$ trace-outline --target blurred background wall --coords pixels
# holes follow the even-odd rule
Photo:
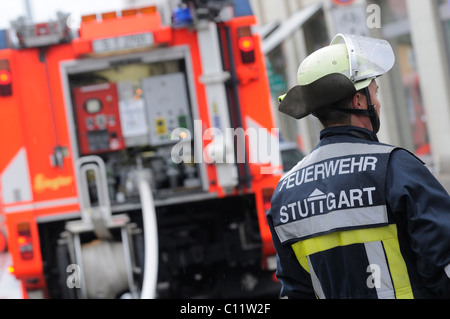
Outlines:
[[[272,90],[274,110],[283,138],[296,142],[304,152],[309,152],[317,144],[321,125],[313,116],[297,121],[277,112],[277,97],[296,84],[296,74],[298,67],[305,57],[314,51],[329,44],[336,33],[350,33],[387,39],[393,47],[396,58],[396,62],[392,70],[378,80],[382,105],[381,118],[382,124],[379,136],[380,141],[403,147],[420,157],[446,188],[450,191],[450,69],[449,65],[450,39],[450,0],[353,0],[250,0],[261,25],[260,33],[265,42],[272,42],[266,48],[268,72]],[[289,33],[280,31],[288,24],[295,26]],[[273,37],[280,37],[279,41],[274,41]]]

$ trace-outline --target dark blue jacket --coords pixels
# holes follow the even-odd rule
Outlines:
[[[281,296],[292,298],[450,298],[450,196],[421,161],[406,150],[380,143],[375,134],[362,128],[343,126],[322,130],[318,146],[295,167],[281,179],[272,197],[271,208],[267,216],[277,254],[277,277],[282,285]]]

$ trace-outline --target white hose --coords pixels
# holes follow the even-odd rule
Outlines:
[[[153,197],[149,183],[145,178],[138,177],[138,186],[142,208],[144,231],[145,252],[144,265],[144,275],[140,299],[154,299],[156,294],[156,290],[158,270],[158,256],[159,252],[158,245],[158,236],[156,214]]]

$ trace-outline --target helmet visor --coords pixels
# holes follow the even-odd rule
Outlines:
[[[349,74],[348,73],[350,80],[354,83],[370,78],[375,78],[384,74],[391,69],[395,62],[395,56],[389,43],[385,40],[345,34],[337,34],[332,40],[330,45],[341,43],[345,43],[348,51],[350,65]]]

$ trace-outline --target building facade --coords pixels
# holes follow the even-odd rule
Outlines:
[[[420,157],[446,188],[450,191],[450,98],[450,62],[450,0],[353,0],[250,0],[261,25],[260,31],[264,42],[272,42],[266,51],[268,72],[273,94],[274,108],[280,130],[283,138],[296,141],[304,152],[309,152],[317,143],[322,125],[312,116],[297,121],[277,112],[277,96],[296,84],[296,76],[297,68],[306,56],[329,43],[333,36],[338,33],[349,33],[386,39],[390,42],[396,56],[396,62],[392,70],[378,80],[382,105],[381,117],[382,125],[379,135],[380,141],[403,147]],[[296,26],[283,35],[279,34],[282,29],[287,30],[286,25]],[[278,36],[278,42],[272,39]]]

